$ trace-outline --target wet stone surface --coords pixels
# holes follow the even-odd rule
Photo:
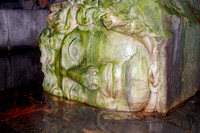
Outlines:
[[[148,117],[144,119],[140,119],[141,117],[137,114],[113,112],[92,107],[79,103],[56,97],[46,92],[44,92],[40,84],[29,84],[16,88],[5,90],[0,90],[0,132],[37,132],[48,133],[67,132],[71,133],[75,132],[92,133],[157,133],[196,133],[200,132],[200,93],[198,92],[195,96],[190,99],[182,106],[178,109],[173,111],[164,118]]]

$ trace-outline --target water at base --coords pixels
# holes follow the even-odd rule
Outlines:
[[[132,114],[120,114],[116,112],[112,112],[88,106],[84,104],[79,103],[65,100],[65,99],[56,97],[46,92],[44,92],[40,84],[31,84],[27,85],[24,85],[20,87],[12,89],[0,91],[0,127],[1,131],[8,132],[38,132],[47,133],[66,132],[73,133],[71,132],[96,133],[162,133],[200,133],[199,125],[200,127],[200,93],[198,92],[195,96],[190,99],[182,106],[178,109],[173,111],[164,118],[148,117],[144,119],[134,119]]]
[[[4,55],[0,55],[0,132],[4,133],[9,132],[24,132],[31,133],[29,132],[54,133],[81,133],[79,132],[88,133],[159,133],[200,133],[200,92],[190,99],[182,106],[179,109],[175,110],[163,118],[157,117],[148,117],[142,120],[140,114],[113,112],[85,105],[80,103],[68,101],[66,99],[55,97],[48,93],[43,91],[41,84],[43,77],[41,70],[39,61],[40,53],[38,48],[33,50],[12,52]],[[21,85],[21,87],[15,87]]]

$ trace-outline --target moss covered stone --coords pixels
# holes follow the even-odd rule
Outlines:
[[[79,0],[53,4],[50,8],[51,13],[47,18],[47,28],[40,34],[40,49],[42,53],[41,59],[42,65],[42,70],[45,76],[43,84],[44,89],[52,94],[64,97],[71,100],[76,100],[94,106],[124,111],[138,111],[166,113],[171,108],[185,99],[192,95],[189,93],[177,100],[173,97],[170,102],[169,95],[177,95],[172,91],[173,87],[169,88],[173,81],[168,79],[173,79],[169,76],[172,70],[168,69],[168,65],[174,61],[169,58],[177,59],[180,63],[174,64],[179,67],[171,69],[178,72],[179,69],[186,69],[185,64],[181,66],[184,62],[180,62],[176,55],[180,56],[184,56],[184,52],[177,53],[176,48],[183,44],[179,41],[183,36],[181,35],[189,36],[183,31],[189,27],[195,27],[199,29],[199,20],[198,15],[199,11],[188,2],[161,0],[92,0]],[[193,32],[190,36],[199,34],[199,30]],[[183,46],[177,50],[184,51]],[[167,50],[170,45],[174,49]],[[185,90],[181,85],[179,90]],[[196,70],[199,72],[199,63]],[[193,56],[197,56],[198,50]],[[191,91],[196,92],[197,88]],[[195,46],[197,42],[192,42]],[[190,29],[192,32],[194,29]]]

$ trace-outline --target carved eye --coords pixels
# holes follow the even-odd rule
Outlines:
[[[78,40],[75,39],[71,44],[69,47],[69,55],[72,60],[74,63],[74,64],[78,65],[80,62],[81,57],[83,52],[82,51],[80,43],[82,43],[77,39]]]
[[[69,35],[64,39],[63,44],[62,51],[61,56],[62,54],[61,63],[61,64],[66,70],[74,66],[79,65],[82,61],[84,57],[83,55],[84,53],[84,48],[82,44],[82,41],[80,35],[76,33],[73,33]]]
[[[77,47],[73,47],[71,51],[72,56],[75,57],[78,55],[78,48]]]
[[[74,46],[71,46],[69,50],[69,52],[70,56],[74,63],[75,64],[77,65],[78,63],[78,48]]]

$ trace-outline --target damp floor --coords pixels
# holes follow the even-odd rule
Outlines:
[[[41,70],[41,65],[39,60],[40,56],[40,53],[38,48],[31,49],[19,50],[12,52],[0,53],[0,133],[73,133],[200,133],[200,91],[193,97],[186,101],[179,109],[175,110],[163,118],[159,117],[149,117],[142,119],[139,114],[129,113],[120,113],[96,108],[79,103],[56,97],[44,91],[41,85],[43,77]]]
[[[103,133],[200,133],[200,94],[199,92],[178,109],[172,112],[163,118],[152,117],[148,117],[144,119],[133,119],[133,114],[119,114],[115,112],[100,109],[88,106],[84,104],[79,103],[65,100],[66,99],[59,98],[48,93],[43,90],[41,84],[28,84],[17,88],[9,89],[0,91],[0,132],[4,133],[8,132],[31,133],[33,132],[38,133]]]

